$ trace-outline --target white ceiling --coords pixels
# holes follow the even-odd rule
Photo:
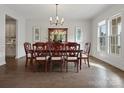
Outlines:
[[[92,18],[99,13],[107,8],[111,6],[112,5],[106,4],[108,5],[104,4],[59,4],[58,9],[58,13],[59,17],[64,17],[64,19],[79,20],[86,19],[90,19]],[[48,20],[50,16],[54,17],[55,15],[55,4],[7,4],[9,5],[4,5],[7,7],[15,11],[23,16],[27,19],[42,19],[42,20],[46,19]]]

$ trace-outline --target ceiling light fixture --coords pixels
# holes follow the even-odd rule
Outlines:
[[[63,25],[64,21],[64,19],[63,17],[60,21],[58,15],[58,5],[60,4],[56,4],[56,16],[54,20],[53,19],[51,16],[49,20],[50,20],[50,25],[51,25],[55,24],[57,27],[58,24]]]

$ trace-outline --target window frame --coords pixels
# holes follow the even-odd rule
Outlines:
[[[122,49],[121,46],[121,39],[122,25],[122,15],[123,14],[119,13],[117,14],[116,14],[109,18],[108,22],[109,24],[108,37],[108,50],[109,48],[108,54],[115,56],[116,54],[116,56],[120,56],[122,54],[121,49]],[[121,18],[121,25],[120,23],[121,28],[120,35],[119,34],[115,35],[113,35],[114,36],[119,36],[120,38],[120,43],[119,41],[120,45],[120,49],[118,54],[116,50],[117,44],[115,47],[115,52],[114,54],[111,50],[111,44],[110,46],[111,42],[110,36],[112,36],[112,29],[112,20],[115,19],[119,18],[120,16]],[[115,43],[116,45],[116,40]],[[118,28],[117,27],[117,29],[118,29]],[[118,32],[118,31],[117,30],[117,32]],[[113,46],[114,46],[114,45],[113,44]]]
[[[107,51],[107,41],[108,31],[107,20],[105,19],[103,20],[99,22],[98,21],[97,27],[98,25],[97,32],[97,51],[99,52],[106,53]],[[104,26],[105,24],[106,28],[105,31],[106,29],[105,33],[106,31],[106,36],[101,36],[100,34],[101,30],[100,32],[101,26]],[[103,46],[99,45],[102,44],[100,42],[100,38],[102,38],[100,37],[105,38],[105,45]],[[101,47],[104,47],[105,49],[106,50],[101,50]]]

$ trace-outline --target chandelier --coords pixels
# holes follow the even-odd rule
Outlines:
[[[58,14],[58,4],[56,4],[56,15],[54,19],[51,17],[50,17],[49,21],[50,19],[50,25],[51,25],[55,24],[57,27],[58,24],[63,25],[64,21],[64,18],[61,18],[61,20],[59,19]]]

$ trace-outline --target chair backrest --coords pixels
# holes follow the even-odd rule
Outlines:
[[[78,56],[79,52],[78,50],[80,50],[80,44],[74,43],[69,43],[65,44],[66,55],[69,56]]]
[[[42,42],[38,43],[40,42],[33,44],[33,49],[35,49],[34,52],[35,52],[35,56],[38,57],[46,56],[47,54],[46,48],[46,44]]]
[[[31,49],[31,43],[27,42],[25,42],[24,45],[25,53],[28,54],[30,49]]]
[[[91,47],[91,43],[90,42],[86,42],[85,44],[84,51],[85,54],[89,55]]]
[[[53,56],[62,56],[63,55],[64,45],[65,44],[59,43],[52,43],[50,47],[52,55]]]

